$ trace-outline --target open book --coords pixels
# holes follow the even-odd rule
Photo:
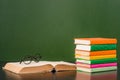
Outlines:
[[[37,63],[33,61],[32,63],[31,61],[31,63],[27,65],[23,63],[20,64],[19,62],[10,62],[6,63],[6,64],[3,68],[3,69],[13,72],[17,74],[21,74],[32,73],[39,73],[44,72],[42,73],[46,72],[50,72],[54,70],[57,71],[61,71],[72,70],[76,70],[76,68],[75,64],[67,62],[61,61],[41,61]]]
[[[54,73],[54,74],[50,72],[44,73],[39,73],[25,74],[16,74],[9,71],[5,70],[6,80],[10,80],[8,79],[13,80],[71,80],[71,77],[73,80],[76,76],[76,71],[72,70],[73,71],[65,71]]]

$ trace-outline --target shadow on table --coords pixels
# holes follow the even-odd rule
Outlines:
[[[53,73],[51,72],[45,73],[41,73],[27,74],[16,74],[5,70],[6,78],[6,80],[75,80],[76,75],[76,71],[66,71]]]
[[[80,72],[77,71],[76,76],[76,80],[117,80],[117,71],[112,71],[104,72],[94,73]]]

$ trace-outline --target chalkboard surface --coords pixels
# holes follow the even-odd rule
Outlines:
[[[41,57],[42,55],[42,60],[58,60],[71,61],[75,61],[74,56],[74,51],[75,47],[74,42],[74,38],[79,37],[108,37],[117,38],[118,40],[118,46],[117,44],[118,49],[117,50],[119,54],[120,46],[119,40],[120,38],[120,0],[0,0],[0,60],[3,61],[18,61],[22,56],[29,55],[33,55],[36,53],[40,53]]]

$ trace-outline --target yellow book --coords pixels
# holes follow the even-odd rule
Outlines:
[[[112,58],[116,58],[116,54],[112,55],[106,55],[94,56],[83,56],[75,55],[75,58],[78,58],[86,60],[92,60],[103,59]]]

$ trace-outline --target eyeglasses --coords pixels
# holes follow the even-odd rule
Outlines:
[[[37,63],[38,62],[39,62],[42,57],[42,56],[39,55],[41,54],[37,54],[33,55],[29,55],[25,56],[20,60],[20,65],[22,62],[27,65],[28,64],[29,64],[33,61]]]

